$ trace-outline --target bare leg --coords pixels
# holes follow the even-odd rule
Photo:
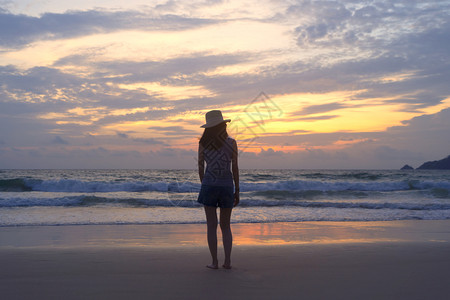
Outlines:
[[[220,227],[221,227],[223,243],[225,255],[225,260],[223,266],[224,268],[229,269],[231,268],[231,261],[232,239],[232,235],[230,223],[232,208],[221,208],[220,211]]]
[[[217,245],[217,228],[218,222],[217,218],[216,207],[214,207],[204,206],[205,210],[206,217],[207,223],[207,239],[209,248],[212,258],[212,264],[206,266],[209,268],[216,269],[218,268]]]

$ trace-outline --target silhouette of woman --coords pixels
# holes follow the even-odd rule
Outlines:
[[[213,110],[206,113],[206,124],[200,126],[205,129],[199,142],[198,155],[198,167],[201,184],[201,189],[197,201],[204,205],[207,223],[207,239],[209,248],[212,258],[212,263],[206,266],[212,269],[218,269],[217,244],[217,227],[218,223],[217,212],[217,207],[220,207],[220,226],[222,234],[225,257],[223,267],[227,269],[231,269],[232,234],[230,224],[232,209],[240,202],[239,193],[239,184],[238,153],[236,141],[229,136],[226,130],[229,119],[224,120],[221,111],[217,110]],[[206,173],[205,170],[205,160],[206,162]]]

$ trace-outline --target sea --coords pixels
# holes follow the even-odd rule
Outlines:
[[[114,224],[181,224],[204,223],[205,218],[202,206],[196,202],[200,186],[197,170],[0,170],[0,226],[81,225]],[[450,170],[288,170],[266,170],[240,170],[241,203],[233,210],[232,223],[296,222],[307,221],[341,221],[439,220],[450,219]]]

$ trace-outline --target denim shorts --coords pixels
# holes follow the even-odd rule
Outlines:
[[[225,208],[232,208],[234,205],[234,190],[233,186],[216,186],[202,185],[198,198],[197,202],[198,202],[206,206]]]

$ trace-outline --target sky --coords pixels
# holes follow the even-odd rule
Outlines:
[[[240,168],[348,169],[400,169],[405,163],[417,168],[425,161],[442,159],[450,154],[450,1],[380,0],[355,1],[265,0],[142,1],[136,0],[36,1],[22,0],[16,1],[0,0],[0,168],[114,168],[135,169],[196,168],[197,149],[205,112],[218,108],[229,119],[228,133],[239,142]]]

